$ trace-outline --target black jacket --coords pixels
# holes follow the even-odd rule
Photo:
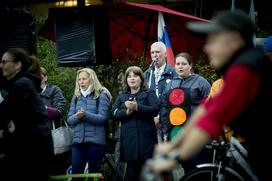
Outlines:
[[[52,84],[48,84],[46,87],[46,89],[40,94],[43,100],[45,105],[49,107],[52,107],[57,109],[57,113],[52,119],[51,121],[51,118],[47,124],[52,130],[52,121],[54,121],[55,127],[56,128],[57,128],[63,125],[62,119],[64,115],[64,112],[66,101],[65,97],[64,97],[61,89],[57,86]]]
[[[165,87],[168,82],[176,76],[176,74],[175,69],[170,66],[167,63],[164,71],[161,76],[161,78],[158,83],[158,89],[159,97],[161,96]],[[155,69],[154,66],[147,69],[144,74],[146,86],[148,87],[150,78],[150,74],[152,73],[151,80],[151,85],[150,89],[156,91],[155,79],[155,75],[154,73]]]
[[[5,138],[9,144],[8,148],[15,150],[22,147],[23,144],[26,149],[32,150],[39,149],[47,150],[51,153],[53,150],[51,133],[49,129],[45,124],[45,122],[48,118],[46,109],[44,104],[39,94],[40,88],[40,79],[33,74],[26,72],[21,72],[7,82],[5,89],[8,94],[5,99],[0,105],[0,121],[2,125],[6,125],[12,120],[15,125],[15,130],[12,134],[5,130]]]
[[[260,178],[260,180],[272,180],[271,172],[267,171],[267,167],[264,163],[272,163],[272,157],[271,155],[272,151],[271,146],[267,146],[271,141],[271,122],[270,124],[271,116],[270,112],[272,107],[270,105],[272,101],[272,61],[265,57],[263,53],[255,49],[244,48],[237,52],[230,61],[231,63],[222,69],[226,71],[229,67],[235,64],[244,65],[249,67],[255,71],[260,77],[260,83],[257,95],[251,103],[245,107],[238,117],[234,120],[230,126],[234,129],[234,132],[245,138],[248,149],[250,162]]]
[[[118,121],[121,121],[121,159],[125,161],[134,160],[145,160],[152,157],[154,147],[157,142],[156,129],[153,118],[158,114],[159,110],[159,101],[154,91],[144,89],[132,96],[129,92],[124,92],[119,95],[113,108],[113,118]],[[138,105],[138,110],[130,115],[127,115],[126,112],[125,101],[129,100],[130,97],[135,97]]]

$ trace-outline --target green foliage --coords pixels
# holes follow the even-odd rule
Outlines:
[[[56,50],[55,43],[43,38],[39,37],[38,36],[37,47],[37,55],[40,60],[41,64],[48,72],[48,82],[56,85],[60,87],[67,101],[66,108],[65,107],[66,112],[68,111],[69,107],[69,103],[73,95],[75,82],[76,72],[77,69],[75,68],[58,67],[56,61]]]
[[[204,55],[200,55],[198,59],[194,65],[193,66],[194,73],[198,74],[202,76],[209,81],[210,85],[211,84],[220,77],[219,73],[208,64],[206,60],[205,62],[205,57]]]

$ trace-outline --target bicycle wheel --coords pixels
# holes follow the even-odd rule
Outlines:
[[[244,180],[237,172],[232,169],[227,167],[221,168],[220,167],[220,171],[218,166],[214,165],[215,166],[204,166],[196,169],[184,175],[180,180],[181,181],[200,181],[198,180],[205,181],[244,181]]]
[[[114,177],[115,179],[115,171],[113,165],[113,156],[110,154],[105,154],[103,157],[101,165],[101,172],[102,172],[104,176],[106,181],[109,180],[113,180]]]

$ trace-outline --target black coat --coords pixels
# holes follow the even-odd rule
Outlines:
[[[113,118],[121,122],[121,158],[123,161],[138,160],[145,160],[152,157],[154,147],[157,142],[157,138],[156,129],[153,118],[158,115],[159,109],[159,101],[154,91],[144,89],[137,93],[138,94],[133,95],[128,92],[124,92],[119,95],[113,108]],[[135,97],[138,105],[138,110],[130,115],[127,115],[126,112],[125,101],[129,100],[130,97]]]
[[[176,75],[175,69],[170,66],[167,63],[164,72],[162,74],[160,79],[158,83],[158,93],[159,93],[158,97],[160,98],[167,83],[175,77]],[[156,91],[155,79],[155,75],[154,73],[155,69],[154,66],[149,68],[145,71],[144,75],[146,82],[146,86],[148,87],[150,79],[150,74],[152,73],[151,81],[151,85],[150,89]]]
[[[56,128],[57,128],[63,125],[62,119],[64,115],[64,111],[66,102],[66,100],[63,94],[61,89],[57,86],[52,84],[48,84],[46,87],[46,89],[40,94],[43,100],[45,105],[49,107],[52,107],[57,109],[57,114],[51,119],[47,121],[50,121],[46,124],[52,129],[52,121],[54,121],[55,127]]]
[[[21,173],[26,173],[30,171],[38,177],[33,178],[40,178],[40,180],[46,179],[47,175],[46,167],[49,156],[52,156],[53,152],[53,143],[50,129],[45,125],[45,121],[47,118],[47,112],[44,104],[39,94],[40,79],[34,75],[27,72],[20,72],[10,80],[8,80],[6,90],[8,94],[0,105],[0,124],[5,125],[12,120],[15,126],[15,130],[9,132],[7,128],[4,135],[7,159],[11,168],[7,168],[7,172],[16,170],[14,177],[19,177]]]

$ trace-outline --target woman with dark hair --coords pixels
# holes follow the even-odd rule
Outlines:
[[[43,67],[41,67],[41,78],[42,76],[41,86],[42,90],[40,94],[46,107],[49,119],[46,123],[52,131],[53,129],[53,123],[55,129],[59,128],[60,126],[64,125],[64,112],[66,100],[63,94],[61,89],[56,85],[48,82],[48,74],[47,70]],[[71,154],[69,151],[64,153],[55,155],[52,160],[52,162],[50,165],[50,174],[54,174],[55,175],[60,174],[64,174],[69,166],[70,154]]]
[[[185,100],[188,96],[186,103],[188,106],[187,114],[188,112],[187,119],[190,115],[189,114],[195,110],[195,109],[203,99],[208,97],[210,91],[211,85],[206,79],[201,76],[197,74],[193,73],[192,68],[193,70],[193,64],[191,56],[188,53],[184,52],[179,54],[175,58],[175,69],[177,76],[172,79],[166,86],[163,92],[162,99],[162,105],[160,117],[162,125],[162,131],[167,137],[168,141],[170,137],[170,132],[172,131],[173,127],[169,121],[169,94],[173,89],[180,88],[184,90]]]
[[[165,141],[168,141],[175,138],[177,134],[181,134],[183,127],[187,124],[187,120],[191,114],[203,99],[207,98],[209,94],[211,88],[210,84],[206,79],[201,76],[192,72],[193,64],[190,54],[184,52],[179,54],[175,58],[175,68],[177,76],[170,81],[166,86],[163,92],[161,99],[162,104],[160,113],[161,125],[161,129],[163,133],[163,137]],[[192,169],[192,167],[202,160],[202,155],[199,155],[199,157],[190,161],[183,163],[183,168],[187,171]]]
[[[48,83],[48,74],[47,70],[43,67],[41,67],[41,78],[42,76],[41,86],[42,90],[40,94],[43,99],[44,103],[45,103],[49,118],[50,118],[49,126],[52,130],[52,121],[54,121],[55,128],[56,128],[60,127],[63,123],[62,117],[64,116],[64,112],[66,100],[63,94],[61,89],[56,85]]]
[[[121,122],[121,159],[127,163],[127,168],[126,173],[125,180],[139,180],[139,175],[141,170],[144,163],[147,159],[152,157],[154,147],[157,142],[156,128],[153,119],[159,112],[159,101],[156,95],[155,91],[144,88],[144,76],[142,71],[139,67],[135,66],[131,66],[126,70],[125,75],[125,90],[121,93],[117,99],[113,108],[113,118]]]
[[[11,48],[4,53],[0,65],[4,77],[6,77],[7,81],[5,89],[8,93],[0,105],[0,122],[8,127],[4,131],[4,137],[6,145],[6,159],[7,163],[6,168],[3,172],[1,180],[7,180],[11,181],[16,180],[21,180],[26,175],[31,180],[38,180],[43,181],[48,180],[48,161],[53,154],[53,147],[51,133],[49,128],[44,124],[48,117],[44,104],[39,94],[41,82],[41,75],[39,63],[35,56],[30,56],[26,51],[20,48]]]

